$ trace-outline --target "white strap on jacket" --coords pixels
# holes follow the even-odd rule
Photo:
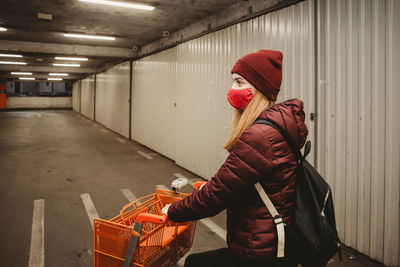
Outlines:
[[[277,229],[278,241],[277,257],[280,258],[284,257],[285,235],[284,228],[284,224],[282,219],[275,207],[268,196],[263,189],[260,183],[256,183],[255,186],[259,194],[267,208],[272,216]]]

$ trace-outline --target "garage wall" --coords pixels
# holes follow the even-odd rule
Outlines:
[[[159,53],[133,62],[132,67],[132,89],[133,93],[132,106],[132,139],[133,139],[172,159],[175,159],[175,121],[176,99],[176,49],[170,49]]]
[[[72,106],[72,98],[70,97],[7,97],[7,108],[63,108],[71,108]]]
[[[128,138],[129,136],[129,110],[130,62],[126,62],[113,67],[105,72],[96,75],[96,121],[97,121],[114,131]]]
[[[81,80],[81,104],[80,108],[81,110],[81,114],[93,120],[94,118],[94,90],[95,76],[93,75],[91,76],[90,76],[85,79]]]
[[[227,154],[222,148],[231,130],[229,126],[233,113],[233,109],[225,98],[232,83],[230,70],[237,59],[249,53],[263,49],[281,50],[284,54],[283,65],[283,80],[282,87],[278,102],[295,97],[304,99],[306,114],[314,112],[314,56],[312,52],[314,48],[313,33],[314,27],[313,6],[311,1],[305,2],[244,22],[177,46],[177,72],[176,147],[176,163],[206,178],[211,178],[226,158]],[[309,121],[307,115],[307,122],[310,132],[309,138],[313,141],[313,122]],[[311,154],[310,161],[314,161]]]
[[[339,234],[345,244],[389,266],[399,266],[399,244],[400,140],[400,109],[397,102],[400,98],[399,84],[400,54],[398,49],[400,42],[400,2],[396,0],[377,1],[373,0],[341,1],[324,0],[319,2],[318,8],[320,25],[319,37],[319,71],[318,104],[319,108],[318,153],[318,168],[331,185],[334,193],[336,217]]]
[[[177,164],[207,179],[212,177],[226,158],[227,154],[222,148],[231,130],[229,126],[233,115],[233,110],[226,99],[227,92],[231,85],[231,68],[237,59],[248,53],[264,49],[281,50],[284,54],[284,74],[281,94],[278,101],[296,97],[304,100],[307,114],[315,112],[314,107],[314,27],[313,2],[303,2],[297,5],[286,8],[193,40],[157,54],[133,62],[133,83],[132,138],[175,160]],[[307,115],[307,121],[310,132],[309,138],[313,140],[314,126]],[[309,159],[313,162],[313,154]]]
[[[80,92],[81,94],[80,89],[81,81],[78,81],[73,84],[72,99],[72,106],[74,111],[80,113],[80,97],[81,99]]]

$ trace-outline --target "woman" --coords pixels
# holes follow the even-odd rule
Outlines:
[[[298,266],[290,242],[285,244],[285,258],[277,258],[277,234],[275,224],[269,212],[254,187],[255,183],[259,181],[288,227],[291,224],[295,198],[296,168],[295,158],[288,144],[276,129],[264,124],[251,124],[258,118],[268,119],[279,125],[291,138],[300,149],[304,145],[308,132],[304,120],[303,102],[296,99],[274,105],[280,89],[282,77],[282,53],[278,51],[261,50],[257,52],[249,54],[238,60],[233,67],[232,72],[233,85],[228,94],[228,101],[234,108],[233,131],[224,147],[230,154],[213,178],[198,191],[186,198],[163,209],[170,219],[176,222],[197,220],[215,215],[227,208],[227,248],[189,255],[184,266]]]

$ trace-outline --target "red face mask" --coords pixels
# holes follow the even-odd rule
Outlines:
[[[247,106],[254,96],[254,95],[251,88],[239,89],[234,89],[230,88],[227,97],[230,104],[235,108],[239,110],[242,110],[247,107]]]

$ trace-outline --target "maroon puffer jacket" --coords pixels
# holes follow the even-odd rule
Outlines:
[[[287,143],[278,131],[267,125],[261,124],[255,124],[245,130],[224,163],[212,179],[199,191],[182,200],[171,205],[168,212],[169,218],[176,222],[196,220],[215,215],[227,208],[227,242],[230,250],[244,260],[249,259],[255,260],[276,258],[277,242],[276,228],[271,216],[254,187],[255,183],[259,181],[282,217],[285,223],[290,224],[295,199],[296,163],[294,156]],[[293,141],[300,148],[304,145],[308,132],[304,120],[303,101],[294,99],[276,105],[261,113],[258,117],[273,121],[286,131]]]

